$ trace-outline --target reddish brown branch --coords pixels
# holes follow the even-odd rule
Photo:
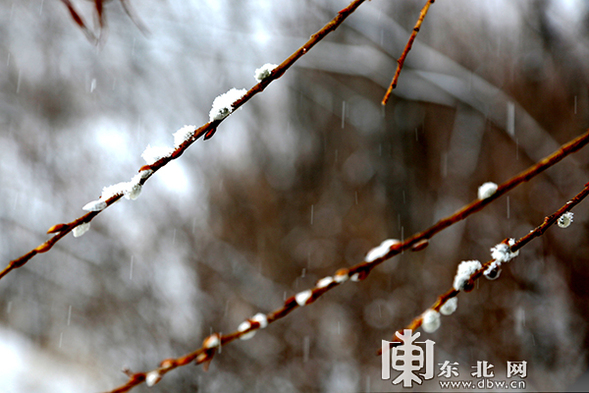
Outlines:
[[[56,233],[53,237],[22,256],[9,262],[9,263],[0,273],[0,280],[11,271],[14,269],[21,267],[36,255],[42,253],[49,251],[59,240],[65,236],[75,228],[81,224],[89,222],[101,212],[99,211],[94,211],[86,214],[69,223],[61,224],[57,224],[51,227],[47,232],[49,234]],[[112,197],[105,201],[108,207],[120,199],[124,195],[120,194]]]
[[[67,7],[70,14],[75,23],[77,24],[84,33],[89,41],[94,43],[97,42],[97,39],[86,24],[73,5],[70,0],[61,0],[65,5]]]
[[[422,23],[429,9],[430,5],[436,1],[434,0],[428,0],[424,7],[422,9],[419,17],[414,27],[410,37],[405,47],[403,52],[397,61],[397,67],[394,76],[390,85],[386,92],[381,104],[385,106],[389,99],[393,89],[395,88],[405,60],[409,51],[410,51],[414,41],[420,29]]]
[[[523,247],[536,237],[542,236],[549,227],[556,223],[559,218],[566,212],[570,211],[573,207],[579,204],[583,199],[589,195],[589,183],[587,183],[584,188],[576,195],[559,209],[550,216],[545,217],[543,223],[515,242],[510,247],[510,251],[515,252]],[[458,295],[459,291],[453,288],[439,296],[435,303],[429,308],[438,311],[450,299]],[[479,279],[495,260],[491,259],[485,263],[475,272],[471,276],[465,286],[468,288],[474,288],[474,283]],[[402,333],[404,329],[414,330],[421,326],[423,321],[423,313],[421,315],[413,319],[412,322],[403,329],[397,331]],[[398,337],[394,333],[392,341],[399,341]],[[379,350],[377,355],[381,355],[381,350]]]
[[[248,92],[232,105],[234,110],[246,103],[255,95],[262,91],[273,81],[279,78],[301,57],[305,54],[328,34],[333,31],[366,0],[354,0],[345,8],[339,11],[334,18],[310,38],[307,42],[273,70],[271,74],[249,90]],[[14,269],[22,266],[39,253],[49,251],[53,245],[79,224],[89,222],[101,212],[91,212],[67,224],[58,224],[49,229],[48,233],[59,233],[36,248],[14,260],[10,261],[7,267],[0,272],[0,279]],[[194,131],[193,135],[176,148],[169,156],[163,157],[151,165],[144,165],[138,171],[149,170],[153,172],[141,180],[141,186],[154,173],[172,160],[180,157],[188,147],[203,135],[208,139],[212,137],[218,126],[225,119],[208,122]],[[62,0],[68,7],[74,19],[83,23],[71,4],[70,0]],[[107,207],[121,198],[122,194],[107,203]]]
[[[70,0],[61,0],[67,8],[73,20],[80,28],[86,36],[89,41],[96,44],[104,43],[104,34],[106,27],[106,16],[104,12],[104,4],[105,0],[94,0],[94,10],[96,13],[96,17],[98,24],[98,38],[86,24],[83,19],[77,11]],[[133,11],[133,10],[127,0],[120,0],[122,6],[129,17],[142,33],[147,34],[148,30],[142,22]]]
[[[558,150],[522,172],[498,186],[496,192],[491,196],[482,200],[477,200],[465,206],[452,215],[439,221],[434,225],[426,230],[411,237],[406,241],[407,245],[401,249],[405,250],[413,245],[418,246],[419,241],[425,241],[442,230],[478,211],[490,203],[516,187],[520,184],[528,181],[540,173],[559,162],[567,156],[581,149],[589,143],[589,130],[583,134],[561,146]]]
[[[399,242],[390,246],[389,251],[384,255],[369,262],[365,261],[348,268],[342,268],[336,271],[332,277],[326,277],[319,281],[313,288],[286,299],[281,307],[271,312],[265,316],[268,324],[285,317],[297,308],[312,303],[328,291],[349,280],[360,281],[366,278],[373,268],[402,251],[410,248],[415,251],[422,250],[427,244],[427,239],[449,226],[480,210],[489,203],[521,183],[530,179],[561,160],[568,155],[578,150],[589,142],[589,131],[579,137],[565,144],[557,151],[518,175],[500,185],[494,195],[486,199],[473,202],[452,215],[439,221],[434,225],[426,230],[411,237],[403,242]],[[166,359],[160,363],[160,367],[148,373],[158,374],[158,380],[167,372],[177,367],[196,361],[198,364],[211,361],[215,351],[204,345],[212,336],[208,336],[204,341],[203,346],[195,351],[176,359]],[[543,233],[549,225],[553,224],[563,212],[578,204],[589,192],[589,184],[583,191],[548,219],[539,228],[527,235],[511,246],[511,250],[515,251],[534,237],[534,233]],[[130,374],[128,382],[109,393],[119,393],[126,392],[145,381],[147,373]],[[219,337],[220,345],[225,345],[249,333],[262,327],[254,322],[249,329],[235,332],[227,335],[213,334]],[[437,311],[449,299],[457,295],[459,291],[452,289],[440,296],[432,308]],[[407,329],[415,330],[422,324],[421,316],[413,320]],[[472,276],[471,280],[477,279],[492,261],[489,261]]]

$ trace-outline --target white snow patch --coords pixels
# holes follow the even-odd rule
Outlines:
[[[458,298],[454,297],[450,299],[449,299],[442,305],[440,309],[440,313],[444,315],[450,315],[456,311],[457,307],[457,299]]]
[[[268,63],[266,64],[265,64],[261,67],[256,69],[254,75],[256,79],[256,80],[261,81],[268,77],[271,73],[277,66],[276,64],[272,64]]]
[[[498,187],[495,183],[491,182],[487,182],[483,184],[478,188],[478,198],[482,200],[485,199],[489,198],[491,196],[496,192]]]
[[[400,241],[396,239],[388,239],[383,241],[380,245],[370,250],[365,257],[365,261],[370,263],[385,256],[390,250],[393,245],[400,243]]]
[[[481,263],[477,260],[472,260],[470,261],[464,261],[459,264],[453,285],[454,289],[458,291],[464,289],[464,286],[474,272],[481,268]]]
[[[440,319],[440,315],[436,310],[430,309],[423,314],[422,319],[422,327],[424,331],[428,333],[432,333],[436,331],[440,327],[441,323]]]
[[[242,97],[247,93],[247,89],[237,89],[233,88],[225,93],[215,98],[213,102],[212,107],[209,114],[210,121],[221,120],[223,119],[233,112],[233,103],[238,100]]]
[[[79,237],[86,233],[90,228],[91,225],[90,222],[86,222],[88,223],[83,223],[77,226],[73,229],[73,236],[75,237]]]
[[[82,207],[83,210],[88,211],[100,211],[106,208],[107,206],[106,202],[103,200],[98,199],[100,200],[95,200],[88,203]]]
[[[308,301],[312,296],[312,290],[305,290],[295,295],[295,299],[298,305],[302,307],[306,305]]]

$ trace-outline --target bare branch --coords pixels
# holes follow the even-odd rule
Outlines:
[[[385,106],[389,99],[393,89],[396,87],[399,76],[408,53],[411,49],[413,43],[420,29],[422,23],[429,9],[430,5],[436,1],[434,0],[428,0],[424,7],[422,9],[419,17],[414,27],[410,37],[406,45],[402,54],[397,61],[397,67],[394,76],[390,85],[386,92],[381,104]]]
[[[69,11],[71,16],[74,21],[82,30],[90,42],[94,43],[98,42],[98,40],[88,27],[73,5],[70,0],[60,0],[65,4]]]

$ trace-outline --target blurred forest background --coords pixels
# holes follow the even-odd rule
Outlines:
[[[406,238],[475,199],[478,186],[486,181],[503,182],[587,129],[589,110],[589,3],[578,0],[507,1],[438,0],[430,9],[389,104],[383,109],[380,102],[425,0],[376,0],[366,3],[282,77],[223,122],[212,140],[196,142],[184,155],[156,174],[144,187],[140,199],[115,204],[92,222],[92,229],[81,238],[68,237],[0,281],[0,383],[4,392],[89,392],[109,390],[127,381],[122,367],[137,371],[152,370],[163,359],[196,350],[211,331],[232,332],[243,319],[280,307],[283,300],[339,268],[360,262],[368,250],[387,238]],[[140,154],[148,144],[172,146],[172,133],[186,124],[206,124],[213,99],[231,88],[251,88],[254,70],[265,63],[280,63],[348,3],[340,0],[192,0],[146,0],[129,2],[150,32],[144,35],[115,0],[105,3],[106,26],[103,46],[90,44],[60,1],[0,1],[0,253],[2,266],[46,240],[48,227],[80,217],[83,205],[99,196],[103,186],[129,180],[143,163]],[[495,202],[481,212],[437,235],[423,252],[401,254],[376,269],[367,280],[334,289],[313,304],[268,327],[251,340],[232,343],[214,358],[209,371],[190,366],[174,370],[149,392],[321,392],[398,391],[404,388],[381,380],[380,344],[432,304],[436,297],[450,287],[459,261],[469,259],[490,260],[489,248],[507,237],[522,237],[584,187],[589,170],[586,148]],[[553,228],[523,249],[495,282],[482,281],[472,293],[459,295],[459,309],[434,334],[421,336],[436,341],[436,362],[459,361],[461,376],[467,379],[476,360],[488,360],[500,377],[508,360],[528,361],[528,390],[567,390],[587,368],[589,297],[588,202],[576,207],[574,222],[569,229]],[[73,3],[91,26],[93,2],[78,0]],[[437,382],[421,388],[435,390]],[[144,384],[133,391],[148,392]]]

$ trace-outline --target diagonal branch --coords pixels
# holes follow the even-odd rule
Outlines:
[[[67,8],[71,16],[74,21],[80,28],[83,32],[88,40],[93,43],[99,42],[98,40],[84,21],[80,15],[75,8],[70,0],[61,0]],[[101,24],[102,27],[102,16],[100,16]]]
[[[150,386],[156,383],[168,372],[178,367],[192,363],[208,365],[220,347],[238,339],[249,339],[257,330],[264,328],[269,324],[286,316],[296,309],[312,303],[330,290],[348,281],[360,281],[366,279],[372,269],[386,260],[408,249],[419,251],[426,247],[428,239],[449,226],[480,210],[485,206],[518,185],[530,179],[561,160],[568,155],[579,150],[589,142],[589,131],[584,134],[563,145],[560,149],[531,167],[500,185],[492,196],[482,200],[478,200],[464,207],[452,215],[441,220],[426,230],[411,237],[404,241],[386,241],[374,251],[369,252],[364,261],[349,268],[342,268],[336,271],[333,276],[328,276],[319,280],[312,289],[308,289],[286,299],[281,307],[265,315],[260,314],[243,322],[236,332],[224,335],[216,332],[205,339],[201,348],[175,359],[171,358],[163,360],[158,368],[148,372],[128,373],[129,379],[127,383],[108,393],[119,393],[126,392],[145,381]],[[586,186],[584,194],[566,205],[548,220],[549,224],[537,231],[545,231],[548,226],[553,224],[560,215],[580,202],[589,192],[589,186]],[[433,307],[437,310],[450,298],[456,296],[458,291],[452,290],[440,297]],[[510,247],[514,252],[533,238],[532,232]],[[417,317],[409,327],[414,330],[421,325],[421,317]],[[488,267],[491,261],[483,267]],[[482,268],[478,273],[482,274]]]
[[[330,33],[339,27],[347,17],[355,11],[365,0],[353,0],[347,7],[339,11],[337,15],[321,29],[311,36],[309,40],[279,65],[266,77],[248,91],[239,99],[232,104],[233,111],[242,106],[254,96],[262,91],[273,81],[281,77],[293,64]],[[21,267],[36,255],[50,250],[53,245],[79,225],[84,223],[88,223],[107,207],[120,200],[123,194],[118,193],[105,201],[107,206],[99,211],[89,213],[71,222],[54,225],[47,232],[57,234],[31,251],[9,262],[6,268],[0,271],[0,279],[14,269]],[[145,172],[138,184],[142,186],[155,172],[165,166],[168,162],[181,156],[188,147],[203,135],[205,140],[213,136],[218,126],[225,118],[209,122],[197,129],[168,155],[159,159],[154,163],[140,167],[139,172]],[[68,7],[73,16],[77,16],[69,0],[63,0]],[[75,21],[82,20],[78,17]]]
[[[396,87],[399,76],[408,53],[411,49],[413,43],[420,29],[422,23],[429,9],[430,5],[436,1],[434,0],[428,0],[424,7],[422,9],[419,17],[414,27],[410,37],[406,45],[402,54],[397,61],[397,67],[394,76],[390,85],[386,92],[381,104],[386,105],[389,99],[393,89]]]
[[[555,224],[562,215],[567,212],[580,203],[583,199],[589,195],[589,183],[587,183],[583,189],[576,195],[559,209],[550,216],[545,217],[543,223],[515,242],[510,246],[509,250],[514,253],[523,247],[536,237],[542,236],[549,227]],[[465,288],[472,289],[476,280],[485,274],[495,261],[495,259],[491,259],[485,263],[473,273],[465,284]],[[457,296],[461,292],[453,287],[445,293],[439,296],[435,303],[429,309],[439,312],[443,305],[449,300]],[[415,330],[421,326],[423,322],[423,314],[413,319],[405,329]],[[400,341],[395,333],[393,341]],[[382,350],[377,353],[380,355]],[[398,331],[402,333],[403,329]]]

